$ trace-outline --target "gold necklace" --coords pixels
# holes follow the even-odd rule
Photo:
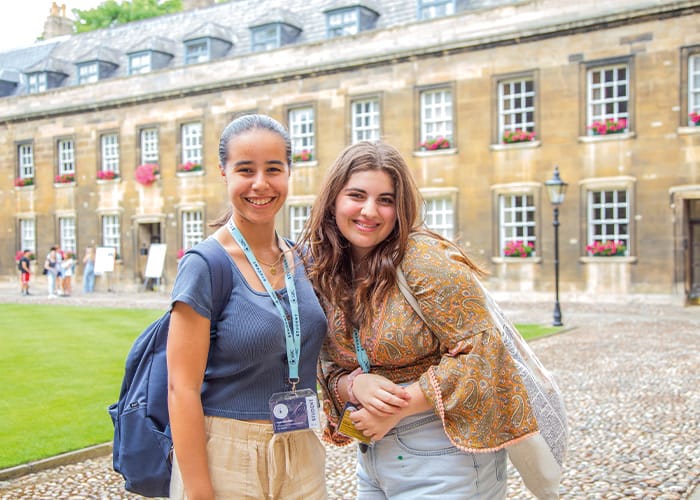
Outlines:
[[[280,261],[281,257],[285,254],[282,251],[279,256],[277,258],[273,263],[268,263],[263,261],[259,258],[255,258],[262,264],[268,267],[270,271],[270,272],[273,276],[277,274],[277,265]]]

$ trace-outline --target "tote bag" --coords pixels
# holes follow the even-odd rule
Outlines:
[[[477,280],[486,300],[486,304],[493,321],[499,332],[503,343],[512,358],[525,385],[530,403],[538,425],[539,433],[505,446],[509,458],[520,474],[526,487],[539,499],[552,499],[559,498],[558,489],[563,470],[563,463],[567,451],[568,425],[562,395],[552,375],[542,364],[531,349],[482,284]],[[426,321],[401,269],[397,268],[397,280],[399,288],[406,299],[421,319]]]

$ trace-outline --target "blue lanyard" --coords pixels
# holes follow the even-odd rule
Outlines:
[[[364,348],[362,347],[359,336],[359,332],[357,328],[353,328],[353,339],[356,355],[358,362],[364,373],[370,373],[370,362],[367,354]]]
[[[287,289],[292,315],[293,326],[290,326],[286,313],[275,291],[267,279],[261,267],[241,232],[235,225],[231,218],[227,226],[232,236],[241,248],[273,302],[278,311],[284,324],[288,366],[289,370],[289,381],[294,391],[299,380],[298,371],[300,352],[300,317],[295,283],[286,258],[282,257],[285,274],[285,284]]]

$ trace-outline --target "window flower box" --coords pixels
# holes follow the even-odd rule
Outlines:
[[[117,172],[106,170],[101,170],[97,172],[97,179],[100,180],[104,180],[106,181],[111,180],[115,180],[119,178],[119,174]]]
[[[182,164],[177,167],[177,173],[186,173],[199,172],[203,170],[203,168],[201,164],[191,162],[187,162]]]
[[[451,144],[449,139],[444,137],[438,137],[434,139],[428,139],[420,144],[420,149],[423,151],[433,151],[443,149],[451,149]]]
[[[23,256],[24,255],[24,251],[19,249],[16,253],[15,258],[15,262],[18,263]],[[34,261],[35,259],[35,254],[31,252],[30,252],[28,256],[29,260]]]
[[[158,178],[160,172],[158,164],[142,164],[137,167],[135,171],[135,178],[137,182],[145,186],[149,186],[155,182]]]
[[[503,251],[505,257],[514,257],[527,258],[532,256],[535,250],[534,243],[526,243],[519,240],[509,241],[507,242]]]
[[[534,141],[536,136],[535,132],[531,132],[525,131],[519,129],[514,131],[505,131],[503,135],[503,143],[509,144]]]
[[[21,187],[30,186],[34,185],[34,179],[33,177],[29,177],[27,178],[16,178],[14,182],[15,187]]]
[[[586,246],[586,250],[592,257],[606,257],[625,256],[627,250],[626,246],[623,242],[605,241],[604,242],[596,241],[593,243]]]
[[[54,179],[54,183],[59,184],[63,184],[74,183],[75,181],[75,174],[59,174],[61,175],[56,175]]]
[[[296,163],[297,162],[309,162],[313,160],[313,152],[309,150],[305,149],[301,151],[293,153],[292,157],[292,161]]]
[[[183,258],[186,252],[186,249],[182,248],[179,248],[176,255],[177,261],[178,261]]]
[[[700,126],[700,113],[695,112],[691,112],[690,114],[689,112],[689,125],[693,126],[698,127]]]
[[[627,131],[627,121],[624,117],[617,120],[611,119],[607,119],[603,122],[599,121],[595,121],[587,128],[592,129],[593,135],[603,135],[620,134]]]

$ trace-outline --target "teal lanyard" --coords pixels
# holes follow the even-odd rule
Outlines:
[[[367,354],[364,348],[362,347],[359,336],[359,332],[357,328],[353,328],[353,339],[355,350],[356,356],[361,368],[364,373],[370,373],[370,362]]]
[[[289,381],[292,386],[292,390],[295,390],[296,385],[299,381],[298,371],[300,354],[300,338],[301,334],[300,317],[297,297],[294,279],[286,259],[282,257],[285,274],[285,284],[287,289],[292,315],[292,325],[290,326],[286,313],[275,291],[267,279],[260,265],[241,232],[235,225],[231,218],[227,226],[232,236],[241,248],[276,307],[285,327],[285,335],[289,376]]]

